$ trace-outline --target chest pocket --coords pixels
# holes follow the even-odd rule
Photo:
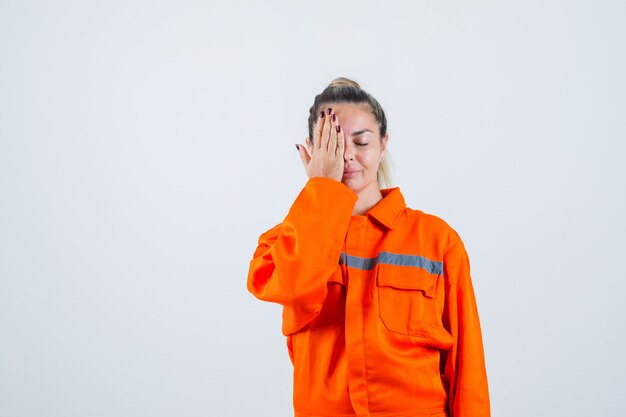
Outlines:
[[[379,303],[379,312],[380,318],[386,328],[390,331],[413,336],[429,337],[441,330],[441,315],[438,311],[435,295],[439,279],[443,279],[440,274],[433,274],[422,268],[411,266],[404,266],[384,264],[377,264],[377,287]]]

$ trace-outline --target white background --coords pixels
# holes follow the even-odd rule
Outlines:
[[[291,365],[280,329],[280,306],[259,301],[246,291],[247,268],[259,234],[281,221],[307,179],[294,146],[306,137],[308,110],[315,96],[336,76],[352,77],[381,102],[387,114],[396,181],[410,206],[440,216],[461,234],[468,250],[483,329],[493,416],[622,416],[625,380],[626,200],[626,4],[622,1],[443,1],[385,2],[37,1],[0,0],[0,416],[291,416]]]

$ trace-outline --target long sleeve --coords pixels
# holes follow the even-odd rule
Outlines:
[[[256,297],[264,301],[275,302],[283,305],[283,334],[288,335],[298,331],[319,314],[327,293],[327,282],[337,268],[343,244],[350,222],[357,195],[342,183],[331,179],[318,177],[309,180],[292,205],[283,222],[261,235],[248,271],[247,288]]]
[[[446,253],[444,257],[444,269],[446,277],[447,300],[444,315],[444,324],[453,337],[453,345],[442,357],[442,363],[443,373],[448,384],[449,394],[449,407],[450,417],[490,417],[490,404],[482,338],[481,330],[475,297],[470,275],[470,266],[468,256],[460,238]]]

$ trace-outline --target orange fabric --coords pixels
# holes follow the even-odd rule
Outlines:
[[[438,217],[407,208],[399,188],[381,190],[384,198],[364,215],[351,215],[358,196],[343,184],[329,178],[314,178],[309,180],[296,199],[284,221],[261,235],[249,269],[247,289],[258,298],[283,305],[282,331],[287,337],[288,352],[294,367],[294,386],[293,399],[296,416],[390,416],[485,417],[491,415],[480,325],[470,274],[469,260],[460,237],[450,226]]]

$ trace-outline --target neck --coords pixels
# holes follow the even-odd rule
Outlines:
[[[361,215],[365,213],[370,209],[376,205],[383,197],[378,186],[378,182],[374,182],[361,190],[356,191],[358,198],[353,210],[352,215]]]

